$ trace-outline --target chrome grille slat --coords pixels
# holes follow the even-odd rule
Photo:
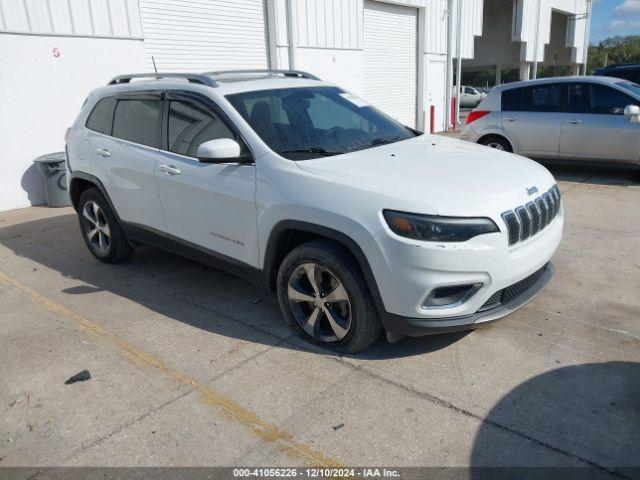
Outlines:
[[[526,206],[531,218],[531,236],[537,234],[540,229],[540,213],[538,208],[534,202],[529,202]]]
[[[541,212],[541,225],[540,230],[544,229],[547,226],[548,222],[548,209],[546,203],[542,197],[538,197],[540,198],[536,199],[536,203],[538,206]]]
[[[537,234],[550,224],[560,211],[561,205],[561,194],[556,185],[549,190],[530,202],[523,206],[518,206],[511,210],[506,211],[502,213],[502,217],[507,227],[509,246],[525,240]]]
[[[508,211],[502,214],[503,219],[507,226],[509,238],[509,245],[515,244],[519,241],[520,237],[520,225],[514,212]]]
[[[521,241],[525,240],[530,237],[531,227],[531,221],[528,213],[525,207],[520,207],[516,208],[515,212],[518,217],[521,227],[521,232],[520,239]]]
[[[549,192],[545,192],[547,193],[543,194],[543,198],[547,204],[548,209],[549,213],[548,214],[548,219],[549,217],[548,224],[553,219],[555,215],[554,212],[555,208],[554,206],[554,202]]]

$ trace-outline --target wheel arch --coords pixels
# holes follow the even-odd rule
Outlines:
[[[83,172],[74,171],[71,175],[69,186],[69,193],[73,207],[78,212],[78,204],[80,197],[84,191],[90,188],[97,188],[103,196],[109,205],[119,223],[120,219],[116,210],[102,182],[96,177],[90,174]]]
[[[476,143],[480,143],[484,140],[490,138],[499,138],[504,140],[510,144],[512,153],[514,153],[517,151],[517,147],[515,143],[502,132],[494,131],[485,133],[477,139]]]
[[[271,232],[266,246],[263,267],[263,282],[270,291],[275,291],[278,268],[285,257],[293,248],[308,241],[318,239],[325,239],[339,244],[353,257],[360,269],[369,290],[379,311],[381,307],[381,296],[370,265],[362,249],[356,241],[345,233],[323,226],[307,222],[295,220],[283,220],[276,224]]]

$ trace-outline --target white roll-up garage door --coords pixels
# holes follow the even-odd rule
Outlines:
[[[408,126],[415,127],[416,121],[417,91],[417,8],[393,5],[365,0],[364,19],[364,88],[365,98],[376,107]]]
[[[151,55],[154,58],[159,71],[192,71],[199,72],[224,69],[253,68],[267,68],[267,57],[264,0],[140,0],[140,9],[148,67],[152,69]]]

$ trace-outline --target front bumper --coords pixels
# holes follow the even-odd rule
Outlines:
[[[381,317],[382,322],[385,329],[396,334],[415,337],[433,334],[471,330],[487,324],[506,316],[530,302],[539,294],[552,277],[555,271],[553,264],[549,262],[539,272],[534,282],[529,285],[515,297],[510,298],[508,302],[478,312],[470,315],[442,318],[433,318],[427,319],[401,316],[385,312]]]

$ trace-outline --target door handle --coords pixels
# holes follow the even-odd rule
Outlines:
[[[505,117],[502,119],[509,122],[513,122],[517,120],[517,118],[515,117]]]
[[[110,157],[111,155],[111,154],[108,150],[101,148],[96,148],[95,152],[98,156],[105,157]]]
[[[577,119],[572,119],[574,120],[568,120],[568,122],[566,123],[573,125],[577,125],[582,123],[582,121]]]
[[[181,174],[181,170],[172,165],[167,165],[161,164],[159,167],[160,171],[162,171],[169,175],[177,175]]]

